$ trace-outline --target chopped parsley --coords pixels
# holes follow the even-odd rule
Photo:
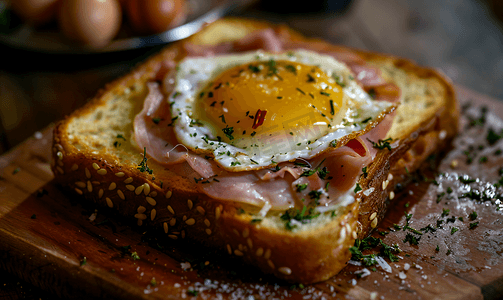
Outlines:
[[[489,145],[493,145],[501,139],[502,135],[497,134],[491,127],[488,131],[486,138],[486,139],[489,144]]]
[[[292,230],[298,226],[290,221],[294,220],[299,222],[303,224],[308,223],[312,219],[316,218],[321,214],[312,207],[303,206],[302,210],[292,208],[287,210],[283,215],[280,216],[281,220],[285,221],[285,228],[289,230]]]
[[[477,212],[473,211],[474,212],[470,213],[469,217],[472,221],[476,219],[478,216]]]
[[[190,290],[190,288],[187,292],[191,295],[195,297],[197,296],[199,292],[195,290]]]
[[[418,245],[419,243],[420,237],[416,237],[411,234],[412,233],[407,233],[404,240],[403,241],[404,243],[409,242],[410,245]]]
[[[469,224],[469,229],[473,229],[478,226],[479,222],[474,222]]]
[[[230,127],[226,126],[226,127],[222,129],[222,130],[229,140],[233,140],[235,138],[232,135],[234,131],[233,127]]]
[[[133,260],[139,260],[140,258],[136,251],[131,253],[131,258],[132,256]]]
[[[322,193],[321,191],[317,190],[313,190],[308,193],[309,197],[313,200],[315,200],[316,203],[318,203],[318,199],[319,200]]]
[[[361,186],[357,183],[356,182],[356,186],[354,190],[354,193],[357,193],[362,190]]]
[[[367,167],[363,167],[365,168],[362,168],[362,171],[364,178],[367,178],[368,174]]]
[[[82,266],[86,264],[87,264],[87,260],[85,256],[80,262],[80,266]]]
[[[297,88],[295,89],[304,95],[306,95],[306,93],[302,90],[299,88]]]
[[[460,230],[456,227],[452,227],[451,230],[451,235],[452,235],[456,232]]]
[[[390,138],[383,140],[379,139],[377,143],[372,141],[371,140],[367,138],[367,140],[371,143],[374,148],[382,150],[382,149],[386,148],[389,150],[391,150],[391,146],[389,142],[393,141],[392,140],[392,138]]]
[[[308,185],[308,183],[303,183],[305,184],[297,184],[296,187],[296,191],[299,192],[300,192],[306,189]]]
[[[146,156],[146,147],[144,147],[144,152],[142,161],[140,163],[137,168],[142,173],[146,171],[147,173],[152,174],[153,172],[154,171],[150,169],[147,164],[147,160],[148,160]]]
[[[155,124],[159,124],[159,123],[161,120],[161,118],[157,117],[155,118],[152,119],[152,120]]]

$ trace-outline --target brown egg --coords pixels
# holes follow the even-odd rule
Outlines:
[[[11,6],[12,10],[24,21],[30,24],[35,25],[41,25],[48,22],[53,20],[56,14],[57,2],[60,0],[11,0]]]
[[[61,0],[61,4],[59,8],[58,16],[59,26],[64,35],[68,38],[82,43],[89,46],[97,48],[102,47],[109,43],[115,36],[120,28],[121,22],[121,9],[118,0]]]
[[[124,8],[130,24],[137,33],[147,34],[158,33],[176,26],[184,22],[187,16],[187,6],[185,0],[124,0],[125,4]]]

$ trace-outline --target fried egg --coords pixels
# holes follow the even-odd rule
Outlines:
[[[173,92],[169,96],[175,134],[179,142],[194,152],[211,157],[226,170],[233,171],[260,169],[300,158],[310,159],[331,148],[339,147],[374,127],[388,113],[394,109],[394,104],[384,101],[375,101],[355,81],[348,67],[332,57],[305,50],[298,50],[285,53],[268,53],[261,51],[211,57],[186,58],[177,65]]]

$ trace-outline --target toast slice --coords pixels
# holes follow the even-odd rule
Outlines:
[[[189,239],[226,254],[236,256],[266,273],[291,282],[311,283],[328,279],[343,268],[351,256],[349,249],[357,239],[367,236],[384,216],[387,206],[394,199],[394,185],[406,181],[408,172],[414,172],[429,155],[442,149],[457,132],[458,108],[452,86],[444,77],[434,70],[420,67],[409,61],[394,57],[351,49],[371,65],[380,69],[385,80],[401,88],[401,102],[388,135],[394,142],[394,148],[379,150],[376,157],[367,170],[368,176],[361,176],[358,183],[363,189],[352,203],[322,214],[295,228],[285,228],[284,212],[269,211],[265,217],[259,217],[255,209],[239,203],[210,199],[200,191],[192,178],[184,178],[153,160],[148,160],[148,167],[153,171],[152,175],[138,170],[138,164],[144,160],[143,153],[132,141],[134,116],[141,111],[148,90],[147,83],[156,80],[167,59],[180,60],[184,55],[180,45],[187,41],[195,45],[208,46],[238,40],[255,31],[271,27],[288,32],[292,40],[311,43],[326,43],[319,40],[305,38],[287,28],[257,21],[238,19],[223,19],[210,24],[192,37],[168,47],[139,66],[135,70],[111,83],[97,93],[96,97],[86,105],[56,125],[54,132],[52,168],[57,182],[101,206],[110,208],[131,219],[133,224],[155,228],[167,239]],[[327,44],[327,48],[348,49]]]

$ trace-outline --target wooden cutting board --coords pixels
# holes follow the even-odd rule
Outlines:
[[[430,166],[407,187],[398,187],[394,205],[372,236],[382,238],[387,245],[398,244],[402,251],[398,262],[387,261],[391,267],[391,273],[378,266],[367,267],[350,264],[339,274],[327,281],[308,286],[284,284],[257,274],[228,257],[217,257],[194,245],[178,241],[156,239],[155,235],[140,228],[125,226],[126,222],[109,211],[81,202],[77,195],[66,193],[53,183],[49,163],[51,147],[51,128],[31,138],[0,159],[0,267],[23,279],[64,298],[170,299],[184,297],[239,299],[248,297],[267,298],[328,299],[333,298],[357,299],[497,299],[503,296],[503,214],[496,195],[502,192],[501,188],[494,193],[489,183],[496,183],[500,178],[499,170],[503,165],[503,156],[498,149],[503,149],[503,139],[489,146],[487,139],[489,128],[493,128],[496,139],[502,132],[503,122],[495,116],[503,117],[503,104],[458,86],[458,96],[462,104],[472,103],[471,108],[465,108],[461,122],[462,133],[453,143],[452,149],[442,159],[429,161]],[[419,245],[412,245],[404,240],[408,234],[419,239]],[[477,199],[477,189],[488,194],[480,201],[467,198],[467,194]],[[417,229],[422,235],[401,229],[408,220],[410,227]],[[458,177],[464,175],[481,179],[473,183],[466,177],[460,181]],[[472,221],[469,216],[475,211],[478,216]],[[378,248],[364,253],[378,253]],[[490,109],[486,112],[480,108],[485,105]]]

